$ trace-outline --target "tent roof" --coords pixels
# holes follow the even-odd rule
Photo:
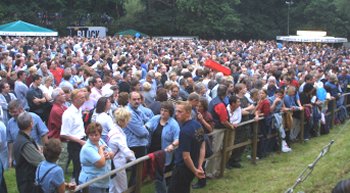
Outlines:
[[[116,33],[117,35],[121,35],[128,36],[126,35],[133,36],[135,36],[138,32],[141,36],[145,37],[149,36],[148,35],[141,32],[137,31],[133,29],[127,29],[129,30],[121,31]]]
[[[58,34],[57,32],[47,28],[42,27],[29,23],[19,20],[17,21],[11,22],[6,24],[0,25],[0,35],[5,36],[57,36]]]

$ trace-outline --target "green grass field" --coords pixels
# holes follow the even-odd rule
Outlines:
[[[342,179],[350,178],[350,120],[348,122],[331,130],[330,134],[314,138],[304,144],[296,143],[292,144],[292,153],[276,153],[271,155],[267,158],[258,161],[257,165],[253,165],[245,158],[243,158],[243,168],[240,169],[226,170],[224,177],[219,179],[208,180],[208,185],[203,189],[192,191],[196,193],[282,193],[292,186],[299,175],[307,165],[312,163],[319,154],[321,149],[333,139],[335,141],[328,154],[319,161],[313,172],[308,179],[295,189],[294,192],[302,191],[306,193],[329,193],[338,181]],[[5,177],[9,193],[13,193],[17,192],[13,168],[5,173]],[[153,185],[148,185],[143,188],[143,193],[154,193]]]

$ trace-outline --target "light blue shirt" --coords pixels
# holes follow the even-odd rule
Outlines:
[[[148,139],[149,133],[147,129],[146,129],[144,125],[145,121],[145,116],[141,110],[139,108],[135,109],[129,105],[128,103],[127,108],[131,113],[131,117],[130,121],[124,130],[123,130],[127,138],[127,141],[128,147],[145,146],[149,145],[148,144]]]
[[[164,126],[162,131],[161,140],[161,147],[163,150],[176,140],[180,139],[179,138],[180,128],[178,123],[174,118],[170,117],[166,124]],[[161,118],[160,115],[156,115],[145,124],[150,131],[150,135],[152,136],[153,132],[156,130]],[[172,161],[173,153],[170,153],[166,152],[166,158],[165,165],[170,165],[171,161]]]
[[[142,105],[140,105],[138,109],[143,113],[144,117],[144,122],[146,122],[151,119],[154,115],[154,114],[150,108],[145,107]]]
[[[28,110],[29,108],[29,107],[26,97],[28,90],[28,88],[26,84],[20,81],[16,81],[15,84],[14,91],[16,95],[17,99],[19,99],[21,102],[23,109]]]
[[[35,178],[37,183],[38,180],[42,180],[41,183],[40,182],[42,188],[45,193],[55,193],[57,189],[60,185],[65,182],[63,171],[61,167],[54,163],[46,162],[48,161],[44,160],[39,165],[36,171]],[[53,166],[54,168],[45,176],[44,180],[43,177],[48,170],[52,168]]]
[[[88,139],[85,144],[82,148],[80,152],[80,160],[82,168],[80,173],[79,180],[80,183],[84,183],[104,174],[110,171],[111,169],[111,162],[110,160],[106,160],[106,162],[104,166],[100,168],[98,168],[94,165],[97,161],[101,159],[101,157],[98,152],[98,148],[96,145],[92,144],[90,140]],[[109,186],[109,178],[105,178],[96,182],[91,185],[93,187],[104,188],[108,188]],[[100,138],[99,145],[106,145],[106,143],[101,139]],[[110,152],[112,151],[108,146],[105,151]]]
[[[35,141],[37,144],[42,145],[41,141],[41,137],[42,137],[48,133],[48,129],[39,116],[34,113],[30,112],[27,112],[32,116],[33,122],[33,128],[30,135]],[[13,116],[9,121],[8,123],[7,136],[7,142],[12,143],[16,140],[19,130],[19,128],[16,120],[15,120]]]

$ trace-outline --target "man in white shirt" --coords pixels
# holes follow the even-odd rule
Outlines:
[[[237,128],[242,119],[242,111],[240,105],[241,105],[240,100],[236,95],[232,95],[229,99],[229,106],[228,104],[227,109],[229,116],[229,120],[231,124],[233,124],[234,127]],[[235,168],[240,168],[241,166],[241,164],[239,162],[241,155],[242,154],[236,153],[234,152],[238,151],[236,152],[240,151],[238,149],[234,149],[228,161],[227,166],[228,169]],[[235,140],[236,130],[234,130],[233,139],[234,142]]]
[[[72,92],[71,96],[72,100],[72,105],[63,113],[61,130],[60,134],[61,138],[62,138],[68,141],[67,147],[69,156],[72,159],[73,163],[74,174],[73,175],[77,184],[78,184],[79,174],[81,169],[80,158],[80,151],[82,147],[85,143],[86,133],[85,135],[84,123],[82,117],[82,113],[80,108],[85,101],[85,92],[81,90],[77,89]]]

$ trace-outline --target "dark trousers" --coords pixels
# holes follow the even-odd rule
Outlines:
[[[70,141],[67,145],[68,155],[69,153],[69,158],[72,160],[73,164],[73,176],[77,185],[79,184],[79,175],[81,170],[80,155],[80,151],[82,147],[79,143]]]
[[[236,129],[235,139],[234,144],[238,144],[246,141],[249,139],[251,131],[251,127],[248,125],[244,126],[241,126],[237,128]],[[241,160],[242,155],[243,155],[246,148],[246,146],[242,146],[244,147],[240,147],[233,150],[231,155],[229,159],[227,164],[229,165],[233,165],[235,163],[239,163]]]
[[[7,189],[4,177],[3,173],[3,169],[1,174],[2,178],[2,179],[0,183],[0,192],[3,193],[7,193]]]
[[[265,119],[259,122],[260,130],[259,134],[260,134],[258,146],[257,153],[257,155],[259,158],[266,157],[266,156],[269,151],[269,142],[267,138],[268,136],[271,132],[271,116],[267,117],[265,117]]]
[[[131,150],[135,153],[135,157],[138,158],[143,156],[146,155],[147,151],[146,146],[137,146],[135,147],[130,147],[130,151]],[[136,181],[136,166],[132,166],[134,167],[131,167],[131,175],[129,179],[129,184],[128,182],[129,187],[135,185]]]
[[[169,193],[190,193],[191,187],[191,183],[195,176],[194,175],[186,166],[175,166],[174,170],[173,168],[172,176],[169,187],[168,192]]]

